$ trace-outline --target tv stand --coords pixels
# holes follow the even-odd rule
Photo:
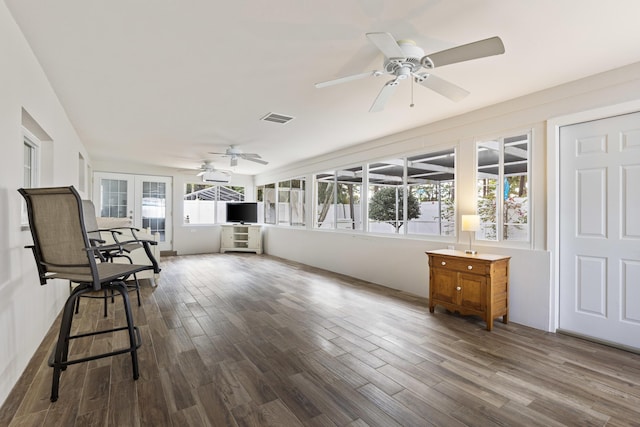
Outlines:
[[[262,227],[259,225],[239,224],[227,224],[221,225],[221,237],[220,252],[223,253],[231,251],[244,252],[254,252],[258,254],[262,254],[262,234],[261,236]]]

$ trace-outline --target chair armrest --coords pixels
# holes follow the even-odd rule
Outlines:
[[[159,242],[148,240],[139,240],[140,243],[142,243],[144,249],[147,256],[152,264],[154,273],[158,275],[161,271],[161,269],[151,250],[150,245],[157,245],[158,243]]]
[[[133,227],[126,227],[123,226],[119,227],[114,227],[108,230],[112,232],[118,232],[118,234],[122,234],[123,233],[117,230],[129,230],[134,238],[134,239],[138,239],[138,238],[135,232],[138,231],[139,233],[140,229],[139,228]]]
[[[36,251],[35,245],[28,245],[24,247],[24,248],[32,250],[37,267],[41,286],[47,284],[47,280],[46,275],[47,271],[46,267],[40,260]]]

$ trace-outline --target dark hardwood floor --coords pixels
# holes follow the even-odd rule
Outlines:
[[[514,324],[496,323],[491,333],[478,318],[454,316],[437,309],[434,315],[429,314],[425,300],[354,279],[270,257],[251,254],[214,254],[162,258],[163,272],[156,288],[143,281],[142,307],[134,306],[134,317],[142,333],[143,344],[139,351],[141,375],[133,382],[129,354],[75,365],[62,374],[59,401],[49,402],[52,370],[46,363],[58,326],[56,322],[0,411],[0,426],[298,426],[561,426],[640,426],[640,355],[565,336],[552,334]],[[123,323],[121,303],[109,304],[109,317],[102,317],[102,301],[84,299],[73,326],[77,331]],[[117,333],[112,336],[80,340],[71,345],[72,354],[85,354],[123,345],[123,336]]]

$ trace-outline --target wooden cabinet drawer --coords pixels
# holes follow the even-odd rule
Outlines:
[[[464,259],[458,258],[437,256],[433,256],[433,263],[432,268],[445,268],[448,270],[460,272],[485,275],[489,273],[490,264],[481,260]]]

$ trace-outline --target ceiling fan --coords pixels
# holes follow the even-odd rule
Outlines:
[[[425,56],[423,49],[417,46],[413,40],[395,40],[391,34],[384,32],[366,33],[368,40],[376,46],[384,55],[383,69],[343,77],[315,84],[315,88],[321,88],[373,76],[390,75],[394,77],[384,85],[368,111],[377,112],[383,110],[388,100],[395,91],[401,81],[412,77],[416,82],[454,101],[458,101],[467,96],[469,92],[458,86],[428,72],[434,68],[470,60],[501,54],[505,52],[503,43],[499,37],[493,37],[433,53]]]
[[[209,173],[221,173],[231,175],[231,171],[218,168],[214,166],[212,161],[208,160],[204,160],[202,164],[198,168],[190,169],[180,169],[180,171],[197,171],[199,172],[195,175],[199,177]]]
[[[266,165],[269,162],[262,160],[260,155],[255,153],[245,153],[240,150],[233,145],[230,145],[225,152],[210,152],[210,154],[223,155],[221,156],[230,157],[230,166],[236,166],[238,162],[238,159],[242,159]]]

